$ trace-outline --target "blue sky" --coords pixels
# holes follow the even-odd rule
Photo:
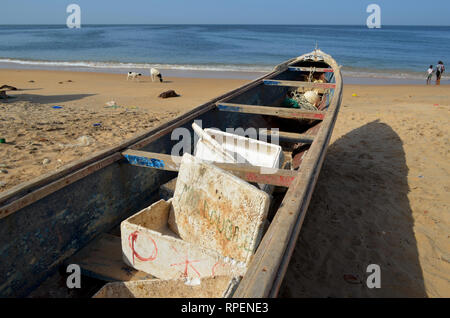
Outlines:
[[[65,24],[67,16],[66,10],[67,4],[76,3],[82,8],[82,24],[240,24],[347,24],[360,25],[364,24],[367,18],[366,7],[373,2],[381,6],[382,25],[450,25],[450,0],[374,0],[370,1],[358,0],[234,0],[103,0],[1,0],[0,24]]]

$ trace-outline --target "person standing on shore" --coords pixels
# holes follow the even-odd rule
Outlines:
[[[444,65],[442,61],[439,61],[436,67],[436,85],[440,85],[440,80],[442,75],[445,71],[445,69]]]
[[[429,69],[427,71],[427,79],[426,84],[429,85],[431,84],[432,76],[434,72],[433,67],[433,65],[430,65]]]

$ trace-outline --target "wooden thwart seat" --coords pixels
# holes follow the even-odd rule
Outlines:
[[[272,136],[278,136],[280,142],[285,142],[302,143],[307,144],[311,144],[314,140],[314,136],[305,134],[293,133],[289,132],[277,131],[273,131],[269,130],[265,133],[261,132],[260,135]]]
[[[288,67],[289,71],[294,71],[309,72],[311,71],[321,73],[330,72],[334,72],[332,68],[324,68],[306,67]]]
[[[283,86],[292,87],[309,88],[330,89],[334,89],[336,88],[336,84],[332,83],[319,83],[307,82],[299,81],[277,80],[263,80],[263,81],[265,85],[274,86]]]
[[[219,102],[216,103],[217,109],[221,111],[246,113],[264,115],[268,115],[287,118],[300,119],[308,119],[323,120],[327,111],[314,111],[291,108],[275,107],[269,106],[253,105],[230,103],[225,103]]]
[[[214,162],[213,164],[220,168],[225,170],[246,181],[285,187],[289,187],[296,176],[298,172],[296,171],[255,166],[245,164],[223,163]],[[127,161],[131,164],[138,166],[170,171],[179,171],[179,167],[181,163],[181,157],[164,154],[133,150],[127,150],[121,154],[127,159]]]

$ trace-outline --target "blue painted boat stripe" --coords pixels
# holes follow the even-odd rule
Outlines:
[[[220,110],[228,111],[233,112],[242,112],[242,108],[238,106],[233,106],[218,104],[217,107]]]
[[[145,166],[147,167],[158,168],[162,168],[166,167],[164,161],[158,159],[141,157],[125,154],[124,156],[129,163],[133,165]]]
[[[279,85],[280,83],[279,81],[269,80],[264,80],[264,84],[269,85]]]

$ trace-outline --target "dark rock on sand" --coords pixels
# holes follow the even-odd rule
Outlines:
[[[179,95],[173,90],[170,90],[166,91],[160,94],[159,97],[162,98],[164,98],[177,97],[181,95]]]

